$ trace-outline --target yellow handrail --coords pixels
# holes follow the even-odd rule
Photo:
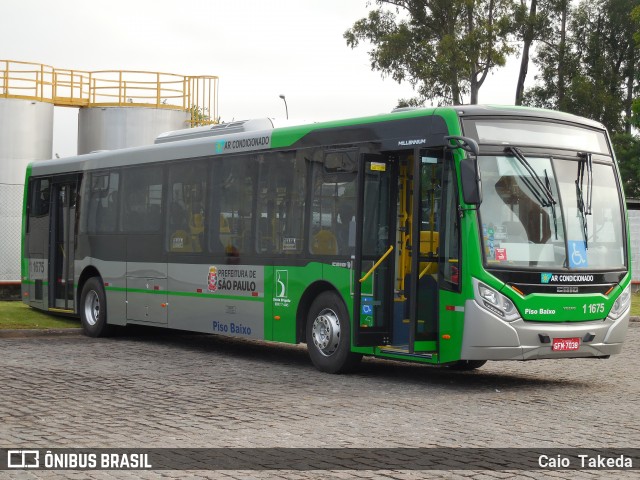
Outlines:
[[[360,279],[359,282],[362,283],[367,280],[367,279],[379,266],[391,253],[394,249],[395,248],[392,244],[389,248],[383,255],[372,267],[365,275],[365,276]]]
[[[16,98],[51,103],[57,106],[82,107],[147,107],[180,110],[190,113],[190,126],[218,123],[218,76],[187,76],[157,72],[109,70],[91,72],[56,68],[47,65],[7,60],[0,60],[0,98]]]

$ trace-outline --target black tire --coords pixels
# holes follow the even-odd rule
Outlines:
[[[345,305],[341,298],[335,293],[331,291],[324,291],[314,300],[307,316],[306,329],[307,348],[312,362],[318,370],[328,373],[344,373],[354,368],[361,361],[362,355],[351,353],[350,348],[351,342],[350,319]]]
[[[447,366],[449,369],[459,371],[469,371],[477,369],[483,366],[488,361],[484,360],[461,360],[457,362]]]
[[[81,295],[81,300],[79,308],[82,327],[85,335],[92,337],[104,337],[113,334],[113,326],[107,324],[107,309],[105,292],[101,279],[97,277],[92,277],[87,281],[83,287]]]

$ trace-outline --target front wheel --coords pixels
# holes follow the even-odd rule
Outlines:
[[[113,326],[107,325],[107,319],[106,298],[102,281],[97,277],[91,277],[85,284],[82,290],[81,297],[80,310],[81,322],[85,335],[92,337],[102,337],[110,335],[113,331]]]
[[[312,304],[307,318],[306,329],[306,338],[309,355],[314,365],[321,371],[329,373],[343,373],[353,368],[363,356],[350,352],[350,329],[349,316],[343,301],[336,293],[328,291],[320,294]]]

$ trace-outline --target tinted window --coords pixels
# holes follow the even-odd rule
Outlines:
[[[50,198],[50,179],[37,179],[31,183],[32,188],[31,207],[30,216],[35,217],[43,216],[49,214]]]
[[[89,187],[86,218],[86,231],[89,233],[111,233],[117,231],[118,195],[120,174],[117,172],[103,173],[93,173],[89,178]]]
[[[206,166],[205,162],[190,162],[170,166],[169,171],[169,183],[167,221],[167,249],[172,252],[202,252],[205,246],[206,228],[205,222],[206,214],[206,204],[205,200],[207,185]]]
[[[257,173],[256,164],[252,157],[242,156],[217,159],[212,168],[211,180],[212,198],[212,205],[210,219],[210,251],[218,253],[223,253],[232,258],[245,254],[253,252],[253,218],[255,177]]]
[[[465,131],[481,143],[501,145],[519,145],[542,146],[580,151],[585,151],[609,154],[608,144],[604,132],[569,124],[517,119],[512,118],[507,120],[491,119],[464,120]]]
[[[161,167],[157,166],[144,166],[123,171],[124,183],[124,191],[122,213],[122,227],[124,232],[158,232],[161,227],[162,214],[163,176]]]
[[[259,156],[260,173],[258,193],[258,204],[257,249],[259,253],[300,253],[303,248],[303,231],[306,181],[306,170],[305,161],[303,156],[296,157],[294,153],[284,152]]]
[[[313,177],[313,183],[312,214],[309,247],[311,253],[321,255],[349,254],[355,252],[355,226],[354,217],[356,209],[357,150],[337,152],[329,152],[319,161],[314,162]]]

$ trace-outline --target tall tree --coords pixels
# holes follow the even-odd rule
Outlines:
[[[521,105],[524,93],[524,86],[528,70],[530,58],[530,49],[535,37],[537,13],[538,0],[531,0],[529,11],[526,14],[526,1],[522,0],[516,18],[521,26],[522,24],[521,33],[523,44],[520,69],[516,90],[515,101],[515,105]]]
[[[545,42],[550,46],[554,31],[554,22],[558,25],[566,22],[566,14],[567,6],[566,2],[559,0],[520,0],[520,4],[515,11],[516,34],[518,39],[522,44],[519,75],[516,87],[515,104],[522,105],[525,92],[525,84],[531,59],[531,49],[535,43]]]
[[[443,104],[462,104],[465,96],[469,95],[469,103],[477,103],[479,91],[491,70],[506,63],[506,57],[514,51],[507,38],[513,31],[512,0],[375,0],[378,7],[369,13],[368,17],[358,20],[344,35],[348,46],[355,48],[362,42],[368,42],[373,46],[369,53],[372,69],[377,70],[399,82],[407,80],[414,88],[419,96],[402,102],[411,105],[421,105],[429,98]]]
[[[640,4],[637,4],[631,12],[630,16],[629,35],[629,56],[627,63],[629,70],[627,73],[627,94],[625,102],[625,114],[626,118],[625,133],[631,134],[633,125],[636,129],[640,129],[640,32]],[[637,137],[639,142],[640,137]]]
[[[614,148],[619,166],[626,198],[640,198],[640,136],[623,133],[621,134],[615,134],[613,137]]]
[[[640,0],[584,0],[571,9],[566,0],[558,0],[557,6],[561,15],[547,41],[538,50],[536,62],[540,70],[539,83],[526,93],[525,103],[562,110],[588,117],[602,122],[613,132],[630,131],[629,121],[634,92],[638,84],[636,72],[639,52],[638,45],[632,40],[636,29],[631,17],[631,11],[634,5],[640,4]]]
[[[545,11],[539,14],[549,19],[541,39],[534,62],[539,67],[539,73],[536,77],[538,81],[536,85],[524,93],[522,103],[545,108],[560,109],[564,106],[567,78],[570,77],[575,66],[575,59],[567,48],[567,21],[570,15],[568,0],[550,0],[545,6]]]

